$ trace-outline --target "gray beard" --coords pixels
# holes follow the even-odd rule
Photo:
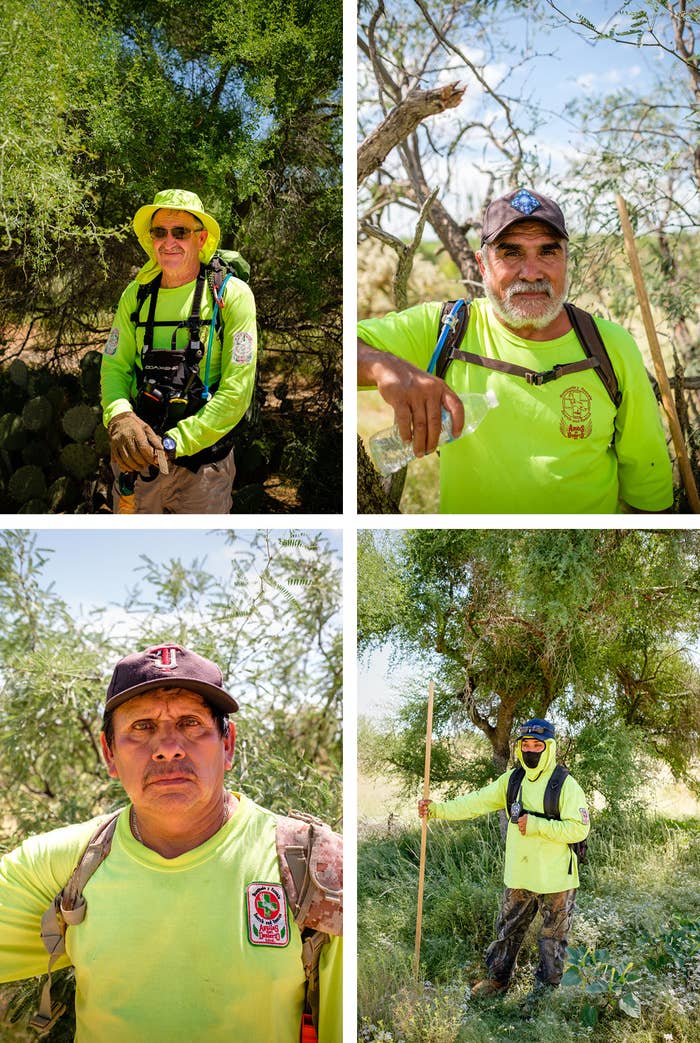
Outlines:
[[[504,302],[491,289],[490,273],[485,263],[484,290],[496,317],[503,324],[514,329],[530,328],[539,330],[547,327],[558,317],[567,298],[569,289],[569,282],[568,273],[562,294],[556,298],[550,296],[550,301],[544,312],[536,316],[530,315],[519,309],[508,296]],[[546,288],[551,296],[551,285],[547,279],[527,286],[529,289]],[[517,281],[508,289],[507,294],[511,294],[513,287],[518,287]]]

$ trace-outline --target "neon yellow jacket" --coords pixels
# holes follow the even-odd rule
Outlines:
[[[242,419],[250,403],[254,386],[257,346],[255,302],[249,286],[239,279],[230,278],[224,291],[224,346],[215,332],[209,374],[209,384],[219,386],[212,398],[194,415],[182,420],[167,432],[176,441],[176,456],[191,455],[214,444]],[[130,318],[136,307],[139,282],[135,280],[129,284],[121,297],[113,325],[104,349],[101,372],[103,419],[106,427],[114,416],[133,409],[137,391],[136,370],[141,368],[144,328],[135,329]],[[155,321],[185,320],[190,317],[196,282],[193,280],[182,286],[158,291]],[[155,326],[153,346],[154,350],[170,350],[173,328]],[[201,319],[211,318],[213,307],[210,289],[206,285],[201,304]],[[203,326],[201,332],[205,352],[200,364],[200,377],[204,380],[209,326]],[[180,350],[186,349],[189,335],[185,328],[177,331],[176,347]],[[141,313],[144,319],[149,305],[145,302]]]
[[[287,945],[253,944],[250,939],[249,890],[254,884],[280,885],[275,841],[276,817],[242,795],[236,813],[221,830],[201,846],[170,860],[136,842],[129,828],[128,808],[120,815],[110,854],[86,885],[87,914],[83,924],[68,928],[66,939],[68,958],[61,958],[55,966],[75,965],[77,1043],[227,1043],[233,1038],[250,1043],[297,1043],[305,988],[300,932],[288,911]],[[0,982],[46,974],[48,958],[40,938],[40,916],[66,882],[96,825],[95,820],[30,838],[0,861]],[[342,1043],[342,940],[335,937],[322,953],[320,965],[320,1043]]]
[[[579,886],[577,859],[572,856],[567,844],[586,839],[590,828],[588,810],[584,793],[573,777],[567,776],[560,794],[560,821],[548,820],[530,815],[527,820],[526,835],[522,835],[517,825],[509,822],[507,829],[504,881],[508,888],[523,888],[539,894],[560,892]],[[486,787],[447,802],[430,804],[429,819],[466,820],[506,808],[507,785],[512,771],[508,771]],[[536,769],[527,768],[522,760],[519,741],[516,755],[526,773],[522,786],[522,804],[525,809],[543,812],[546,785],[556,766],[556,742],[548,739],[545,750]]]
[[[536,387],[518,377],[456,360],[447,368],[446,383],[459,394],[494,391],[499,402],[473,433],[440,449],[440,513],[618,513],[620,499],[639,510],[661,511],[673,503],[672,471],[659,411],[638,348],[628,332],[615,323],[596,318],[622,392],[622,403],[616,411],[599,377],[591,370],[572,374]],[[557,364],[584,359],[584,351],[572,330],[552,341],[530,342],[509,331],[496,319],[486,298],[472,301],[468,330],[461,349],[543,372]],[[358,336],[374,348],[388,351],[426,371],[436,344],[441,302],[430,302],[359,323]]]

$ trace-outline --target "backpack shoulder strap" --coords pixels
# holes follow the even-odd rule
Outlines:
[[[566,779],[570,774],[568,769],[562,765],[557,765],[549,779],[546,787],[543,801],[545,814],[548,818],[559,819],[560,815],[559,807],[561,790]]]
[[[525,773],[524,769],[521,765],[517,765],[515,769],[511,772],[508,782],[506,800],[506,809],[509,813],[512,804],[517,798],[518,791],[524,777]]]
[[[453,352],[459,348],[467,329],[470,315],[470,303],[466,298],[444,302],[442,306],[438,327],[438,334],[435,352],[428,367],[428,371],[443,379],[453,357]]]
[[[292,810],[288,816],[277,816],[276,843],[280,876],[296,922],[302,932],[302,959],[306,980],[306,1009],[303,1016],[301,1040],[314,1040],[318,1027],[320,1003],[319,962],[323,946],[330,941],[330,935],[342,935],[343,857],[342,838],[318,818]]]
[[[123,809],[120,808],[106,817],[94,831],[70,878],[45,912],[41,921],[41,939],[49,954],[48,975],[41,994],[38,1012],[30,1019],[29,1024],[42,1034],[47,1033],[65,1011],[65,1004],[52,1004],[50,992],[51,988],[51,971],[56,960],[65,953],[65,937],[68,926],[79,924],[84,918],[87,906],[82,892],[89,880],[109,854],[118,818]]]
[[[564,307],[573,327],[574,331],[588,358],[596,359],[598,363],[597,372],[608,394],[617,409],[620,405],[622,398],[614,368],[598,328],[592,316],[587,312],[569,303],[565,303]]]
[[[295,920],[300,928],[310,928],[334,935],[342,935],[342,850],[342,837],[319,819],[293,810],[289,816],[278,816],[276,842],[281,879],[289,900]]]

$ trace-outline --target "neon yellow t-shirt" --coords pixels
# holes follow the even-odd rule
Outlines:
[[[568,844],[586,839],[590,830],[588,810],[584,792],[570,774],[562,786],[559,804],[560,820],[549,820],[529,815],[524,837],[515,823],[509,822],[507,829],[504,878],[505,885],[510,888],[523,888],[538,894],[561,892],[579,886],[577,857],[572,858]],[[482,789],[447,802],[434,803],[429,806],[429,819],[467,820],[506,808],[507,789],[510,770]],[[522,786],[522,807],[534,811],[543,812],[546,785],[556,765],[555,742],[548,739],[547,765],[534,782],[527,777],[538,773],[527,770]]]
[[[222,349],[218,334],[214,335],[209,371],[209,386],[219,386],[210,400],[194,415],[182,420],[168,432],[176,441],[176,456],[191,455],[214,444],[242,419],[250,403],[254,386],[257,345],[255,306],[253,295],[247,284],[237,278],[230,278],[224,292],[224,344]],[[122,295],[112,327],[104,349],[101,372],[103,419],[106,426],[114,416],[133,408],[137,392],[136,367],[140,368],[144,334],[143,326],[136,330],[130,319],[136,307],[138,282],[132,281]],[[159,290],[154,321],[185,320],[190,318],[196,281],[175,288]],[[153,350],[170,350],[174,327],[154,327]],[[211,318],[213,308],[210,290],[207,285],[202,298],[201,317],[205,320]],[[204,381],[209,327],[203,325],[200,332],[205,351],[199,366],[200,376]],[[184,328],[177,330],[176,348],[184,351],[189,341],[189,332]],[[146,321],[148,301],[141,306],[141,320]]]
[[[440,511],[444,513],[617,513],[620,500],[640,510],[663,511],[673,503],[672,472],[659,412],[640,354],[630,334],[613,322],[596,319],[618,379],[623,402],[616,411],[599,377],[591,370],[568,375],[540,386],[529,385],[524,379],[456,360],[447,368],[446,383],[458,393],[494,391],[500,406],[490,411],[475,432],[440,449]],[[486,298],[472,301],[470,321],[461,349],[541,371],[586,357],[573,330],[553,341],[527,341],[508,331],[494,316]],[[441,303],[432,302],[359,323],[358,336],[372,347],[393,353],[426,371],[437,340]]]
[[[55,967],[75,964],[77,1043],[191,1043],[200,1039],[220,1043],[234,1038],[252,1043],[298,1043],[306,977],[301,962],[301,934],[283,900],[275,846],[276,816],[242,796],[235,814],[218,833],[196,849],[168,860],[134,840],[128,822],[128,808],[119,818],[110,854],[84,888],[88,911],[82,924],[67,929],[66,946],[70,959],[60,958]],[[40,916],[67,881],[98,820],[30,838],[0,861],[0,982],[46,974],[48,958],[40,938]],[[323,951],[320,964],[320,1010],[319,1043],[342,1043],[342,940],[336,937]],[[273,936],[285,944],[254,944],[250,939],[274,922]],[[267,919],[255,915],[256,903],[260,903]]]

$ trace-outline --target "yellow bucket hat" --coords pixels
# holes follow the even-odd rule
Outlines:
[[[218,222],[204,210],[201,200],[195,193],[180,189],[166,189],[157,193],[152,204],[142,206],[135,215],[132,224],[140,244],[149,257],[149,261],[139,272],[136,278],[139,283],[146,283],[152,280],[161,269],[156,260],[155,252],[150,234],[151,220],[154,213],[161,208],[187,211],[197,218],[209,233],[199,255],[200,260],[206,264],[214,254],[221,238],[221,231]]]

